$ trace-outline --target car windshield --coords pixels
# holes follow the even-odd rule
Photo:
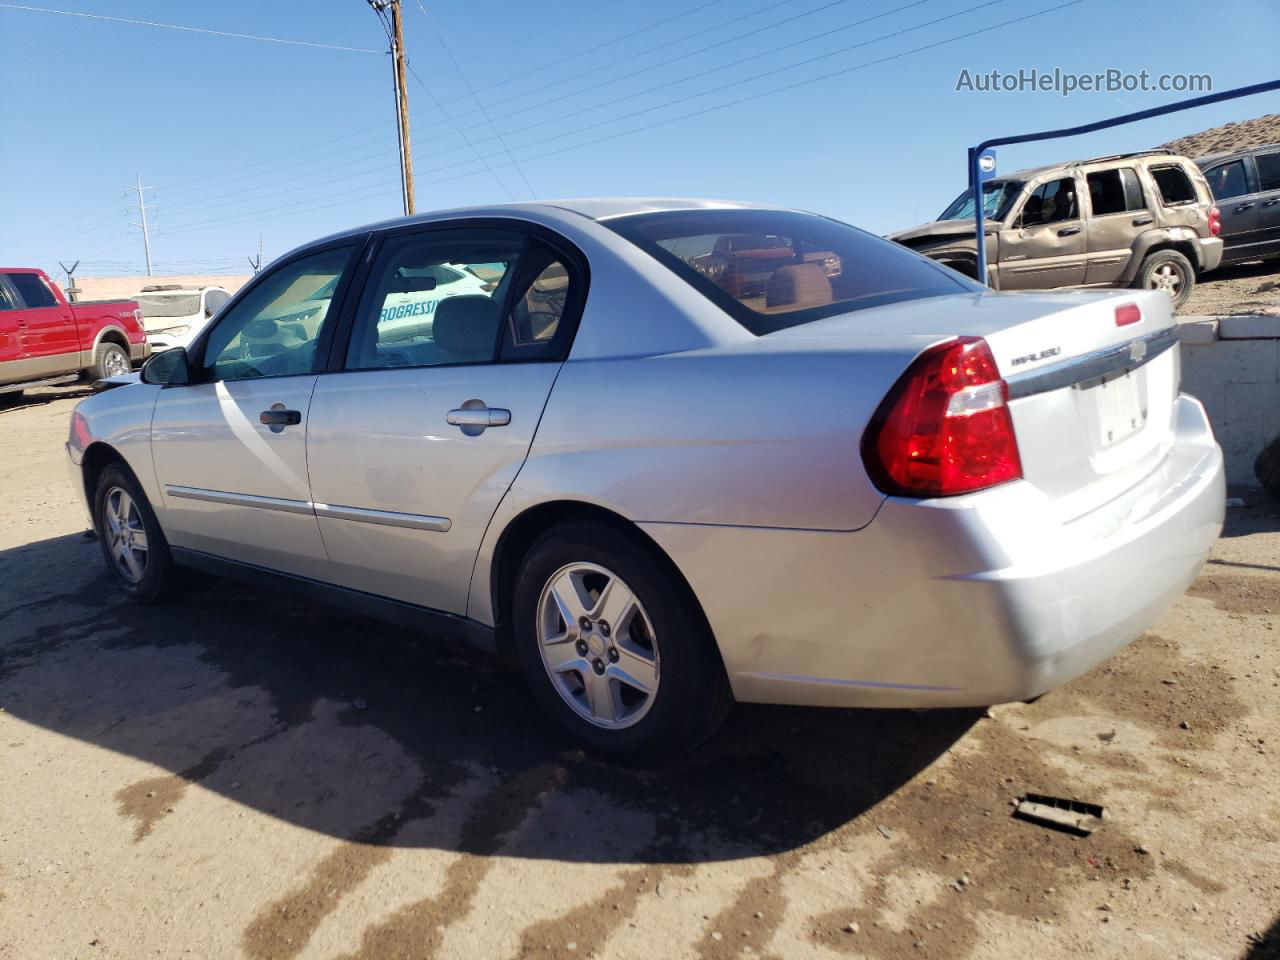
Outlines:
[[[758,336],[832,315],[872,306],[983,289],[970,281],[899,246],[841,222],[810,214],[781,211],[743,210],[689,211],[637,214],[601,222],[656,258]]]
[[[1002,220],[1007,214],[1010,207],[1019,194],[1024,184],[1022,181],[989,181],[983,185],[983,204],[984,216],[989,219]],[[941,221],[968,219],[974,218],[973,191],[968,189],[955,199],[937,219]]]
[[[135,298],[144,317],[150,318],[163,317],[178,317],[194,315],[200,311],[200,294],[195,292],[176,294],[140,294]]]

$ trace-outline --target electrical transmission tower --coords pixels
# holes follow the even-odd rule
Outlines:
[[[127,204],[132,208],[138,210],[140,222],[131,225],[141,227],[143,240],[146,265],[146,272],[149,277],[153,274],[145,192],[154,188],[143,185],[140,174],[138,174],[135,185],[130,186],[125,189],[135,191],[138,199],[137,204]]]

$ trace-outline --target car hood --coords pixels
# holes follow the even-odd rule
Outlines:
[[[953,237],[975,235],[975,221],[970,218],[959,220],[933,221],[917,227],[887,235],[888,239],[901,243],[907,241],[928,238],[941,240]],[[984,234],[996,233],[1002,226],[1001,221],[984,220]]]

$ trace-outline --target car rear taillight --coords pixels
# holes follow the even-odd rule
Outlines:
[[[1221,222],[1219,209],[1216,205],[1211,207],[1208,216],[1208,225],[1211,236],[1216,237],[1220,235],[1221,231]]]
[[[915,360],[890,391],[875,414],[863,440],[862,456],[874,483],[885,493],[914,497],[940,497],[977,491],[1022,477],[1022,466],[1007,401],[1008,391],[985,339],[974,337],[963,337],[928,349]]]

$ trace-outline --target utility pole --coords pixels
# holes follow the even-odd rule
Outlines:
[[[149,235],[145,197],[145,191],[154,188],[144,186],[139,172],[135,185],[125,188],[131,190],[135,190],[138,198],[138,203],[128,205],[139,211],[140,223],[132,224],[141,228],[144,244],[144,250],[146,262],[146,270],[148,277],[153,274],[152,268]]]
[[[255,274],[260,271],[263,260],[263,236],[260,232],[257,258],[248,257],[246,258],[252,269]]]
[[[414,192],[405,63],[401,9],[401,0],[367,0],[386,27],[385,11],[390,10],[390,26],[388,33],[393,61],[393,75],[398,127],[398,133],[404,213],[411,216],[415,211]]]
[[[75,287],[74,280],[74,273],[80,261],[78,258],[70,267],[59,261],[59,265],[64,272],[67,278],[67,285],[65,291],[68,298],[71,302],[75,302],[80,291]]]

